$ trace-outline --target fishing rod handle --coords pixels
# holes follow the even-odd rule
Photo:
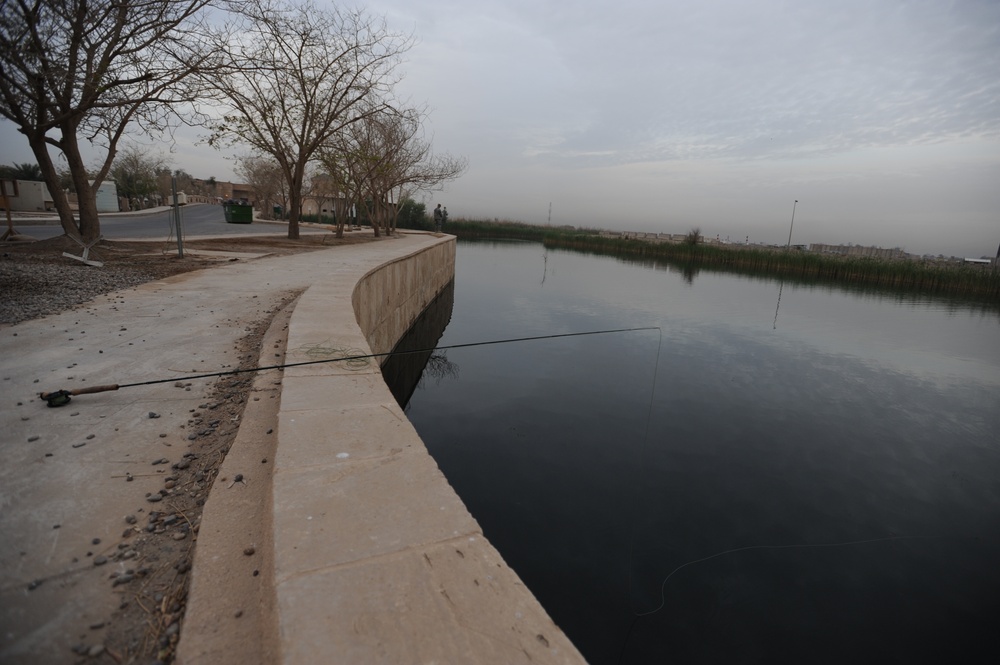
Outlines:
[[[116,391],[120,388],[118,384],[110,384],[106,385],[92,386],[91,387],[76,389],[69,391],[71,395],[79,395],[97,393],[109,391]]]

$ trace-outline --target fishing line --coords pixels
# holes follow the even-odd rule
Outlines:
[[[524,337],[466,343],[407,351],[364,354],[297,362],[203,374],[146,381],[119,385],[120,388],[149,385],[174,381],[206,378],[252,372],[312,365],[333,362],[342,362],[349,363],[353,361],[397,355],[405,355],[454,349],[561,338],[654,330],[659,330],[654,327],[641,327],[620,329],[579,332]]]
[[[435,351],[542,340],[655,330],[659,327],[635,327],[543,335],[465,343],[406,351],[362,354],[297,362],[232,370],[128,383],[99,386],[71,391],[61,390],[48,393],[40,393],[40,397],[48,401],[50,406],[60,406],[68,402],[70,397],[75,395],[117,390],[124,388],[152,385],[162,383],[235,375],[245,373],[304,366],[334,362],[343,362],[349,364],[366,359],[384,357],[397,354],[402,355],[421,353],[431,353]]]
[[[686,562],[677,567],[664,578],[660,586],[660,604],[654,609],[644,612],[633,612],[633,617],[623,642],[618,662],[622,662],[632,632],[639,618],[650,616],[659,612],[665,607],[666,601],[665,589],[668,582],[673,576],[684,568],[730,554],[753,550],[810,549],[844,547],[885,542],[933,538],[933,536],[890,536],[878,538],[828,543],[806,544],[762,545],[745,546],[721,551],[705,557]],[[630,586],[629,591],[629,600],[631,604],[631,550],[630,550],[629,573]]]
[[[645,612],[633,613],[637,617],[643,617],[652,615],[663,609],[665,605],[665,590],[667,583],[674,574],[687,567],[726,555],[744,551],[765,549],[769,550],[786,549],[832,548],[891,541],[917,539],[921,536],[891,536],[879,538],[860,540],[829,543],[807,544],[759,545],[740,547],[718,552],[706,557],[689,561],[679,566],[666,576],[660,586],[661,603],[655,609]]]
[[[890,541],[907,540],[921,538],[920,536],[893,536],[862,540],[812,544],[756,545],[734,548],[715,553],[708,556],[686,562],[678,566],[667,575],[660,584],[660,603],[656,608],[641,613],[631,608],[633,593],[633,566],[636,518],[634,516],[630,526],[628,561],[628,601],[633,615],[621,647],[618,662],[621,663],[624,658],[630,638],[636,624],[640,618],[653,615],[662,610],[666,604],[666,587],[670,579],[682,569],[730,554],[753,550],[797,549],[842,547]],[[632,516],[639,514],[637,508],[641,504],[643,483],[642,478],[646,467],[645,460],[648,447],[652,416],[657,384],[658,368],[661,353],[662,339],[662,331],[657,328],[660,333],[651,390],[639,459],[639,480],[636,484],[636,491]]]

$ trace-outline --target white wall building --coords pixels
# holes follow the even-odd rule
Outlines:
[[[53,199],[44,182],[19,180],[3,180],[4,188],[11,211],[30,212],[43,212],[54,208]]]

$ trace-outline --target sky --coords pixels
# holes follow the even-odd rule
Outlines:
[[[372,0],[365,7],[416,39],[402,64],[398,95],[429,109],[425,129],[435,151],[468,158],[468,171],[442,191],[422,195],[429,207],[442,202],[453,218],[498,219],[651,232],[684,233],[697,226],[707,237],[774,244],[799,243],[855,244],[900,247],[910,252],[977,257],[995,255],[1000,244],[1000,1],[777,0]],[[233,149],[219,151],[198,142],[199,131],[179,132],[167,159],[197,177],[231,179]],[[7,121],[0,121],[0,163],[34,161],[26,144]]]

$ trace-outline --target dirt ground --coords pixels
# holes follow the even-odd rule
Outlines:
[[[276,413],[280,372],[255,383],[254,372],[219,378],[209,399],[188,419],[187,430],[197,436],[196,445],[165,473],[163,498],[144,513],[128,516],[121,539],[129,545],[108,557],[110,563],[120,556],[135,560],[134,567],[127,569],[120,588],[121,601],[99,643],[81,642],[72,648],[77,662],[172,663],[180,636],[203,506],[214,485],[224,488],[243,481],[242,474],[220,478],[220,469],[240,430],[245,410],[252,401],[255,425],[272,427],[267,406]],[[151,281],[186,272],[221,265],[231,259],[190,254],[181,259],[161,242],[102,242],[92,250],[91,257],[104,262],[111,272],[128,273],[134,286],[136,273]],[[309,235],[295,241],[280,237],[245,237],[185,241],[185,249],[284,255],[380,240],[357,232],[341,240],[329,235]],[[249,330],[239,343],[240,370],[258,366],[263,353],[262,344],[267,335],[267,355],[273,358],[286,337],[282,332],[297,294],[288,294],[274,311],[271,319],[242,322]],[[80,249],[63,237],[40,242],[3,244],[0,249],[5,261],[66,267],[66,272],[88,268],[60,255],[64,250],[78,254]],[[58,297],[59,281],[43,280],[32,283],[32,271],[22,271],[16,281],[3,284],[3,299],[16,304],[19,297],[52,291],[54,301],[67,308],[75,305]],[[255,618],[249,602],[246,620]],[[114,282],[109,282],[108,292],[114,290]]]
[[[172,275],[217,265],[221,259],[188,253],[182,258],[177,257],[177,244],[160,241],[132,242],[102,240],[90,251],[89,258],[104,262],[108,267],[140,268],[151,272],[150,281]],[[187,250],[199,250],[259,253],[284,256],[338,246],[379,241],[368,232],[355,232],[338,239],[332,234],[305,234],[295,241],[281,236],[238,236],[210,239],[186,239],[183,246]],[[79,262],[62,256],[62,251],[80,255],[80,246],[64,236],[32,242],[0,242],[0,251],[6,259],[22,262],[45,263],[75,267],[82,266]]]

